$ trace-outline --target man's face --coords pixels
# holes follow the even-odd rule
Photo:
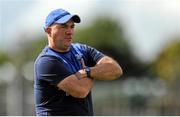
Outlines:
[[[71,20],[66,23],[64,24],[54,24],[49,28],[51,28],[51,32],[50,34],[52,41],[52,42],[56,49],[63,52],[64,51],[68,51],[71,44],[73,40],[71,39],[73,39],[74,31],[74,22]]]

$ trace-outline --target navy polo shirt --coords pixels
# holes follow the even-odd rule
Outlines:
[[[96,49],[89,46],[77,43],[76,44],[72,44],[69,51],[67,52],[61,53],[53,50],[47,46],[46,46],[37,58],[35,62],[34,70],[35,72],[34,85],[35,101],[36,113],[38,116],[49,115],[54,115],[58,116],[65,115],[71,116],[75,115],[82,116],[84,115],[89,116],[93,115],[93,108],[92,101],[91,92],[84,98],[76,98],[66,94],[64,91],[58,89],[57,84],[65,78],[75,73],[81,69],[82,69],[82,66],[80,61],[82,57],[83,58],[86,66],[92,67],[96,64],[98,60],[104,56],[101,52],[97,51]]]

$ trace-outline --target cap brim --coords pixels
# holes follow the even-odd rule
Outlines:
[[[67,15],[63,17],[56,21],[55,23],[63,24],[67,22],[71,19],[76,23],[80,23],[80,21],[81,21],[79,16],[77,15]]]

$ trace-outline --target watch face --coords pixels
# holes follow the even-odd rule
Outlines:
[[[90,71],[90,69],[88,68],[85,70]]]
[[[90,73],[91,71],[91,70],[88,66],[86,69],[87,78],[88,78],[92,79],[90,74],[92,73]]]
[[[88,66],[86,69],[87,74],[91,73],[90,72],[90,68]]]

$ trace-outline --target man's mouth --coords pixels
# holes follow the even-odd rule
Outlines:
[[[64,38],[68,41],[71,41],[73,39],[71,38]]]
[[[73,38],[71,37],[67,37],[64,39],[70,40]]]

